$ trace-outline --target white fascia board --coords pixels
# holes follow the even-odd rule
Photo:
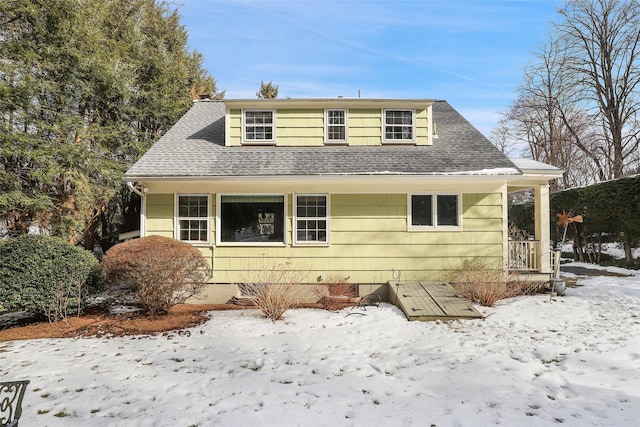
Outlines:
[[[426,108],[434,103],[435,99],[396,99],[398,98],[386,99],[350,98],[302,98],[296,99],[277,98],[273,99],[225,99],[224,102],[230,108],[307,108],[316,107],[321,108],[343,107],[381,108]]]
[[[387,180],[392,178],[403,179],[443,179],[447,180],[462,179],[468,180],[489,179],[510,179],[521,178],[521,175],[513,174],[487,174],[457,173],[443,174],[439,173],[429,174],[417,174],[385,172],[373,172],[371,173],[335,174],[305,175],[245,175],[223,176],[182,176],[127,176],[122,180],[135,182],[146,181],[226,181],[245,180],[249,181],[262,180],[307,180],[312,181],[319,180],[342,179],[350,179],[354,180],[363,179],[369,181],[375,178],[383,180]]]

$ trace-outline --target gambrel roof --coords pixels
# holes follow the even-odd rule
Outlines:
[[[229,177],[316,176],[357,175],[521,175],[520,169],[445,101],[434,101],[433,106],[433,120],[437,125],[437,136],[431,145],[331,146],[298,147],[278,146],[225,146],[225,100],[219,101],[199,101],[128,170],[125,176],[125,180],[162,179],[175,179]]]

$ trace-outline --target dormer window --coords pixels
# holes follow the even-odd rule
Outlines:
[[[346,109],[327,109],[325,112],[325,141],[328,143],[344,143],[347,139],[347,113]]]
[[[247,142],[253,142],[257,143],[274,141],[274,110],[244,110],[244,140]]]
[[[384,141],[389,142],[414,142],[415,115],[414,110],[406,110],[388,109],[384,111],[384,122],[383,127]]]

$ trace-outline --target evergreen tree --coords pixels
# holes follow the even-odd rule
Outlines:
[[[33,224],[50,233],[90,247],[100,239],[107,240],[117,232],[114,221],[128,209],[121,189],[123,172],[189,108],[193,91],[205,92],[219,98],[215,80],[203,69],[201,54],[187,49],[187,35],[177,11],[171,9],[168,2],[152,0],[11,0],[0,4],[0,218],[11,235],[25,234]]]
[[[256,94],[257,98],[264,99],[273,99],[277,98],[278,94],[278,86],[273,84],[270,80],[267,84],[262,80],[261,83],[260,90]]]

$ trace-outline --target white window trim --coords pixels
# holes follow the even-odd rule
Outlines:
[[[293,239],[294,245],[307,246],[330,246],[330,208],[331,204],[330,199],[330,195],[326,193],[293,193]],[[316,218],[326,220],[326,241],[298,241],[297,236],[297,222],[298,218],[297,213],[297,200],[298,196],[324,196],[326,199],[326,217],[323,218],[319,217]],[[302,217],[303,221],[311,217]]]
[[[241,115],[242,113],[242,140],[243,144],[252,145],[273,145],[276,139],[276,109],[243,109]],[[247,127],[246,120],[246,112],[272,112],[272,139],[246,139],[246,131]]]
[[[408,231],[462,231],[462,193],[438,192],[419,192],[417,193],[411,193],[407,194],[407,223]],[[437,225],[437,196],[457,196],[457,212],[458,226],[441,226]],[[420,196],[423,195],[427,195],[432,196],[432,226],[412,225],[412,196]]]
[[[202,245],[209,245],[211,241],[211,198],[209,193],[176,193],[174,196],[174,238],[179,241],[191,244],[195,246]],[[187,220],[202,220],[202,217],[183,217],[179,216],[179,199],[184,196],[196,196],[200,197],[205,196],[207,197],[207,215],[206,219],[207,223],[207,241],[193,240],[180,240],[180,220],[184,219]]]
[[[344,108],[326,108],[324,112],[324,143],[328,145],[335,144],[344,144],[348,143],[348,137],[349,139],[348,130],[349,130],[348,123],[348,109]],[[329,119],[328,115],[329,111],[344,111],[344,117],[345,139],[340,140],[336,139],[329,139]]]
[[[382,123],[381,134],[383,143],[392,144],[415,144],[416,138],[416,113],[415,109],[405,108],[407,109],[399,108],[393,108],[389,109],[382,109]],[[385,130],[386,126],[386,113],[389,111],[411,111],[412,115],[412,139],[387,139]]]
[[[288,245],[288,229],[287,224],[288,214],[287,205],[288,207],[287,194],[281,193],[218,193],[216,196],[216,246],[256,247],[260,246],[281,247]],[[283,197],[283,203],[284,207],[283,214],[283,242],[225,242],[221,241],[221,234],[222,230],[221,219],[221,213],[222,209],[221,200],[222,196],[253,196],[258,197],[279,196]]]

